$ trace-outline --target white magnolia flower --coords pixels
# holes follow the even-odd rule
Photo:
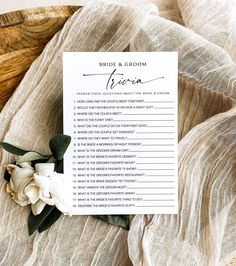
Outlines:
[[[26,193],[30,199],[30,193],[35,196],[37,193],[39,201],[32,205],[32,210],[34,214],[40,213],[42,208],[47,204],[50,205],[55,205],[59,210],[65,214],[70,214],[69,206],[70,206],[69,202],[70,198],[69,187],[69,181],[67,177],[63,174],[58,173],[54,171],[54,163],[41,163],[35,165],[36,172],[34,175],[34,180],[36,187],[31,189]]]
[[[6,188],[7,192],[11,195],[12,199],[17,203],[22,206],[25,206],[29,204],[28,198],[25,193],[25,189],[28,185],[33,179],[33,175],[35,172],[34,170],[29,163],[24,163],[24,167],[17,166],[13,164],[9,164],[5,166],[6,170],[11,174],[11,178],[9,183],[8,183]]]
[[[31,204],[32,211],[34,215],[40,214],[46,204],[51,205],[55,205],[59,210],[65,214],[70,214],[70,210],[69,206],[70,198],[69,180],[62,174],[54,172],[55,163],[40,163],[35,165],[35,171],[29,164],[25,164],[23,168],[21,168],[15,165],[7,165],[6,168],[10,172],[12,176],[10,182],[7,186],[7,190],[12,196],[15,201],[22,206],[29,204]]]

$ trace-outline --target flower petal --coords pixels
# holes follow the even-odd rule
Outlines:
[[[14,197],[18,195],[16,194],[14,194],[12,198],[15,202],[21,206],[25,206],[29,205],[28,201],[26,197],[23,198],[19,197],[21,198],[17,197]]]
[[[42,202],[44,201],[38,200],[36,203],[31,205],[31,208],[34,215],[37,215],[41,213],[46,204],[47,203]]]
[[[50,178],[48,177],[43,176],[36,174],[34,174],[34,178],[36,185],[40,188],[39,197],[48,198],[50,197],[49,189],[50,185]]]
[[[39,199],[39,187],[37,186],[36,185],[34,181],[33,180],[25,187],[24,191],[29,200],[30,203],[35,204]]]
[[[51,205],[55,205],[55,200],[52,198],[48,198],[44,197],[46,198],[40,197],[41,200],[47,204],[53,206]]]
[[[12,164],[9,164],[5,166],[7,170],[11,175],[11,179],[7,185],[6,190],[11,196],[14,201],[18,204],[22,206],[25,206],[29,204],[29,199],[27,195],[25,193],[25,188],[30,184],[33,179],[34,170],[33,168],[25,167],[22,168],[16,165]]]
[[[7,170],[10,175],[14,169],[18,167],[19,166],[17,166],[13,164],[8,164],[3,167],[6,168],[6,170]]]
[[[12,193],[12,190],[9,183],[7,183],[6,188],[6,192],[8,193]]]
[[[54,163],[39,163],[35,165],[36,173],[38,173],[38,175],[44,176],[48,176],[52,175],[54,171],[55,165]]]
[[[54,197],[58,198],[62,198],[68,193],[70,193],[69,187],[70,183],[70,179],[68,178],[63,174],[54,172],[52,176],[51,177],[50,188],[50,192],[53,198]]]
[[[69,207],[71,202],[71,196],[70,179],[63,174],[58,173],[54,172],[54,173],[51,177],[50,191],[51,197],[55,199],[55,204],[58,209],[62,212],[66,214],[72,213]]]
[[[14,185],[14,188],[17,190],[25,184],[32,179],[34,172],[34,170],[29,168],[24,168],[16,167],[12,172],[11,180]]]

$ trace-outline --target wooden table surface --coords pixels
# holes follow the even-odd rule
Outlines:
[[[49,40],[53,37],[55,33],[61,29],[67,20],[79,7],[59,6],[61,7],[51,7],[30,9],[17,12],[14,12],[0,15],[0,92],[0,110],[1,110],[16,88],[24,76],[26,72],[32,63],[42,51]]]

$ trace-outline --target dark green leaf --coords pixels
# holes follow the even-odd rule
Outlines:
[[[58,173],[63,173],[63,160],[57,160],[55,163],[55,171]]]
[[[57,135],[50,140],[49,145],[54,157],[58,160],[61,160],[63,158],[64,154],[66,151],[71,141],[71,137],[66,135],[60,134],[58,135]]]
[[[53,209],[47,217],[41,224],[38,228],[38,232],[40,233],[46,230],[59,219],[62,214],[55,206]]]
[[[11,174],[6,170],[5,169],[4,175],[4,179],[8,182],[10,182]]]
[[[127,230],[129,230],[129,223],[130,223],[129,219],[129,215],[91,215],[95,218],[99,219],[108,223],[111,224],[119,226]]]
[[[56,206],[52,206],[46,205],[43,210],[40,214],[35,216],[32,212],[30,214],[28,220],[28,229],[29,235],[32,235],[39,227],[43,222],[49,215],[55,207]]]
[[[14,146],[8,143],[4,142],[0,142],[0,144],[2,147],[4,149],[10,153],[12,153],[12,154],[21,156],[28,152],[30,151],[28,151],[23,149],[16,146]]]

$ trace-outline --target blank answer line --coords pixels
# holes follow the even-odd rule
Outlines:
[[[173,103],[176,101],[144,101],[144,103]]]
[[[128,116],[135,115],[140,115],[138,116],[147,115],[174,115],[174,113],[138,113],[140,114],[134,113],[136,114],[121,114],[124,115],[130,115]]]
[[[120,119],[118,120],[114,119],[111,121],[120,122],[140,122],[138,121],[143,122],[143,121],[146,122],[152,121],[163,122],[172,122],[176,120],[172,119],[148,119],[150,120],[142,119]]]
[[[153,109],[163,109],[167,110],[170,109],[174,109],[176,107],[156,107]]]
[[[175,193],[136,193],[136,195],[138,195],[142,196],[143,194],[143,196],[148,195],[175,195]]]
[[[147,199],[142,201],[161,201],[165,202],[172,201],[176,201],[173,199],[149,199],[151,200]]]
[[[131,152],[174,152],[174,150],[163,150],[165,151],[161,150],[157,151],[158,150],[148,150],[144,151],[140,150],[141,151],[137,150],[135,151],[128,151]]]
[[[146,175],[146,176],[159,177],[172,177],[176,175]]]
[[[128,140],[175,140],[175,138],[128,138]]]
[[[173,183],[176,181],[137,181],[137,183]]]
[[[136,132],[136,134],[169,134],[170,133],[171,134],[176,132]]]
[[[175,207],[175,205],[141,205],[143,206],[139,205],[136,205],[136,207]]]
[[[135,163],[138,164],[143,164],[147,165],[151,164],[152,166],[152,164],[157,165],[161,164],[162,166],[162,164],[167,165],[172,165],[175,163]]]
[[[147,128],[173,128],[176,126],[147,126]]]
[[[136,169],[139,170],[145,170],[150,171],[151,170],[164,171],[172,171],[176,169]]]
[[[138,157],[136,158],[141,158],[146,159],[144,158],[148,159],[151,158],[149,159],[153,158],[164,159],[170,158],[168,159],[173,159],[176,157],[153,157],[149,156],[145,157],[146,156],[142,157]]]
[[[176,187],[129,187],[126,189],[173,189]]]
[[[174,144],[143,144],[140,146],[174,146]]]
[[[141,120],[117,120],[113,119],[112,121],[119,122],[133,122],[131,121],[135,122],[140,121],[141,122],[145,121],[144,122],[148,121],[152,121],[165,122],[176,121],[172,119],[168,120],[169,119],[165,120],[167,119],[161,120],[145,120],[147,119],[143,120],[145,119]]]

